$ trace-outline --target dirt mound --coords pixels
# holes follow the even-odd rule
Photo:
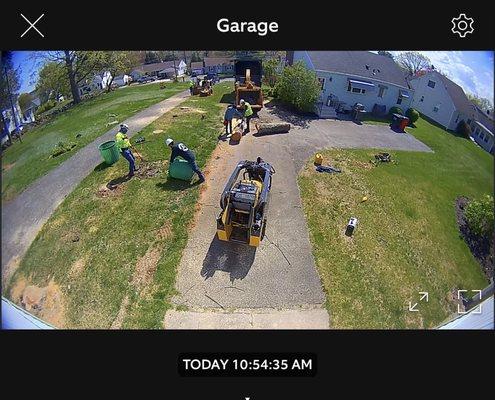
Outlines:
[[[139,170],[135,172],[135,176],[139,178],[144,179],[151,178],[156,176],[163,172],[164,166],[164,165],[162,161],[156,161],[152,162],[144,162],[139,165]]]
[[[52,279],[45,288],[34,285],[28,285],[28,281],[24,278],[20,278],[11,290],[11,299],[16,303],[23,307],[27,311],[48,323],[56,327],[63,327],[65,323],[65,314],[64,297],[59,285]]]
[[[486,277],[489,281],[494,277],[494,238],[481,237],[471,232],[464,215],[465,208],[469,202],[468,198],[461,196],[456,199],[455,205],[456,219],[461,235],[468,245],[472,254],[480,264],[483,271]]]
[[[5,164],[2,168],[3,171],[7,171],[11,169],[15,164],[16,163],[12,163],[8,164]]]
[[[96,194],[97,197],[100,198],[117,197],[122,195],[124,190],[124,187],[120,184],[109,184],[111,183],[104,185],[99,188]]]

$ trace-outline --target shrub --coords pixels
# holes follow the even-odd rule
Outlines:
[[[486,195],[480,199],[475,199],[469,202],[465,209],[465,213],[466,221],[471,231],[475,234],[481,236],[486,236],[491,237],[494,230],[494,201],[493,197],[489,195]]]
[[[412,108],[409,108],[406,113],[406,116],[409,118],[410,124],[414,124],[419,118],[419,116],[420,116],[418,111]]]
[[[320,94],[320,85],[314,72],[306,68],[302,61],[297,61],[294,65],[285,67],[276,84],[274,92],[280,100],[293,106],[299,111],[308,112],[314,111],[314,106]]]
[[[467,122],[463,120],[459,122],[456,130],[458,134],[459,134],[465,138],[468,139],[470,138],[472,132],[470,127],[467,123]]]
[[[390,108],[389,113],[390,115],[395,114],[405,115],[404,114],[404,113],[402,109],[399,107],[395,106]]]
[[[53,108],[58,103],[54,100],[49,100],[44,103],[40,105],[36,111],[35,116],[38,116],[49,110]]]

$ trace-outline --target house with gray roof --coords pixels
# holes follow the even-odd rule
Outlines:
[[[471,127],[472,137],[475,142],[487,151],[493,153],[494,147],[493,118],[481,110],[468,99],[463,89],[454,82],[434,69],[429,69],[420,72],[410,79],[410,84],[414,89],[414,95],[412,107],[444,127],[449,130],[456,131],[458,125],[463,119]]]
[[[321,93],[316,109],[317,114],[323,118],[337,117],[337,112],[346,112],[351,110],[354,105],[358,103],[364,106],[365,111],[370,112],[378,110],[382,113],[387,113],[392,106],[400,107],[405,113],[410,106],[413,94],[403,71],[391,58],[366,51],[289,51],[287,55],[287,63],[292,64],[301,60],[307,67],[315,72],[321,86]]]

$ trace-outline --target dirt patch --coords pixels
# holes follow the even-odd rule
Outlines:
[[[156,161],[152,162],[144,162],[139,165],[139,169],[140,170],[136,171],[135,176],[141,179],[145,179],[154,177],[162,173],[164,169],[164,165],[163,161]]]
[[[164,130],[160,129],[156,129],[158,130],[155,130],[151,133],[155,134],[159,134],[164,132]]]
[[[169,238],[172,236],[172,232],[171,225],[169,221],[166,221],[164,225],[156,232],[156,237],[160,240],[164,240]]]
[[[9,163],[11,164],[6,164],[2,166],[2,171],[7,171],[11,169],[15,164],[16,163]]]
[[[80,230],[74,227],[70,227],[66,232],[62,234],[61,238],[63,242],[68,243],[76,243],[80,241]]]
[[[115,319],[112,323],[110,329],[121,329],[122,324],[124,319],[127,308],[129,304],[129,297],[127,294],[122,301],[119,311]]]
[[[139,292],[143,289],[153,281],[153,278],[156,271],[157,265],[161,255],[161,248],[156,247],[152,247],[147,251],[145,255],[138,259],[135,270],[132,280],[132,284]]]
[[[120,184],[110,185],[112,184],[107,184],[100,187],[95,195],[99,198],[118,197],[122,195],[124,191],[124,186]]]
[[[69,271],[69,276],[73,278],[79,276],[84,269],[86,265],[86,258],[80,258],[73,263]]]
[[[23,293],[28,284],[27,278],[23,277],[19,277],[16,281],[10,292],[10,297],[13,302],[19,304],[21,300],[22,296]]]
[[[490,238],[486,237],[481,237],[471,232],[469,227],[465,218],[465,208],[469,202],[468,198],[461,196],[456,199],[455,206],[456,218],[462,238],[465,240],[471,252],[480,264],[481,267],[488,281],[492,281],[494,274],[494,269],[493,265],[494,261],[494,237]]]
[[[28,285],[27,279],[21,278],[16,283],[11,292],[11,299],[22,307],[27,311],[48,323],[56,327],[63,327],[65,323],[65,314],[64,297],[60,287],[54,280],[51,280],[46,287],[41,287],[34,285]]]
[[[196,108],[189,107],[185,106],[182,106],[179,108],[182,113],[193,113],[206,114],[206,111]]]

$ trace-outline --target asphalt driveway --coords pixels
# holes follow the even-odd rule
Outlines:
[[[165,326],[171,328],[197,328],[199,316],[209,312],[211,316],[202,326],[225,327],[235,321],[232,316],[239,309],[245,316],[246,310],[324,310],[325,298],[312,254],[305,217],[302,209],[297,181],[297,175],[307,159],[323,148],[379,148],[418,151],[431,151],[428,147],[409,134],[393,132],[387,125],[357,125],[349,121],[313,120],[295,124],[289,133],[256,137],[251,133],[245,136],[237,146],[221,141],[214,154],[207,170],[207,183],[201,197],[199,210],[179,267],[176,285],[178,293],[172,301],[178,306],[188,306],[189,312],[170,311],[165,319]],[[246,159],[254,160],[259,156],[271,163],[276,171],[273,180],[266,236],[259,248],[221,242],[216,237],[216,218],[220,211],[219,201],[224,185],[238,161]],[[321,327],[328,326],[328,315],[318,315],[319,321],[310,325]],[[265,120],[280,120],[277,116],[264,109],[259,116]],[[245,318],[241,327],[249,324],[249,318]],[[217,320],[221,314],[227,316],[221,321]],[[305,318],[301,318],[302,328]]]

